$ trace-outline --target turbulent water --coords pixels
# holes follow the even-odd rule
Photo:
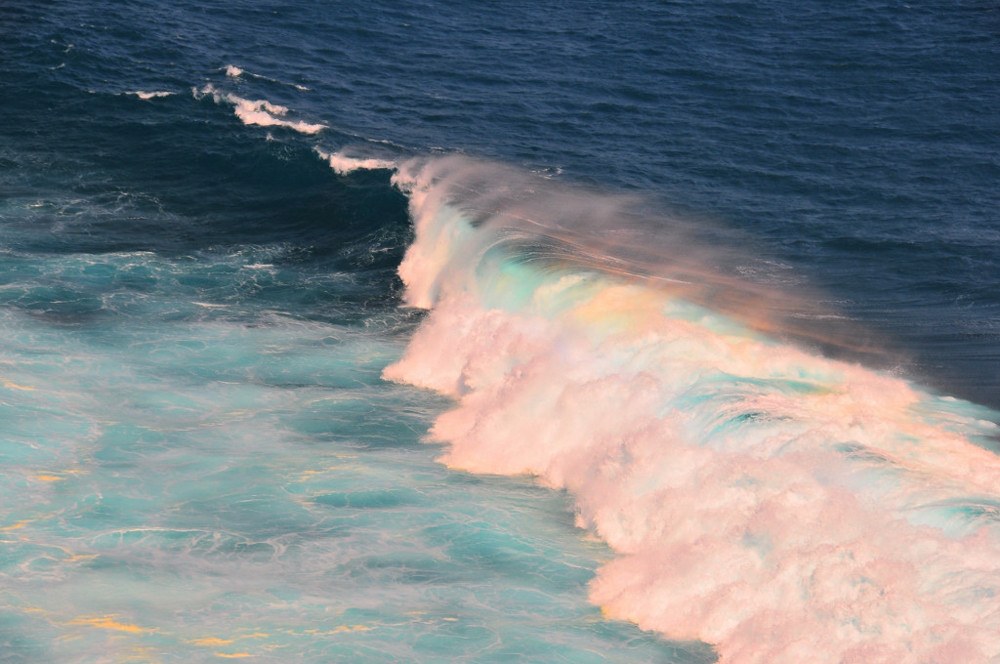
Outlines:
[[[0,662],[444,662],[1000,662],[1000,19],[990,2],[586,2],[450,3],[85,2],[0,2]]]

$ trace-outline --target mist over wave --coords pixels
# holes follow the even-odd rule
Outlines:
[[[730,227],[703,219],[692,221],[662,213],[659,202],[637,195],[575,187],[498,163],[455,155],[443,157],[410,159],[401,165],[393,181],[419,205],[447,215],[460,214],[471,227],[489,226],[503,230],[478,236],[479,251],[487,254],[492,246],[508,245],[519,253],[521,261],[537,263],[542,269],[560,266],[595,270],[639,283],[735,318],[743,324],[777,338],[791,340],[833,356],[864,360],[868,363],[891,368],[905,359],[847,316],[820,303],[822,298],[785,266],[770,260],[751,238]],[[444,283],[435,270],[412,273],[410,266],[446,251],[456,230],[431,228],[435,241],[426,243],[428,248],[415,248],[401,269],[401,277],[410,284],[410,304],[427,307]],[[322,154],[338,172],[393,167],[391,160]],[[419,216],[414,224],[427,224]]]
[[[578,524],[596,531],[618,554],[591,583],[591,599],[614,615],[676,639],[699,639],[714,644],[723,662],[880,661],[996,661],[1000,654],[1000,506],[996,413],[960,400],[937,396],[900,377],[804,349],[780,338],[781,327],[802,302],[712,271],[711,261],[736,256],[674,229],[658,246],[600,232],[602,228],[643,230],[626,219],[636,209],[635,200],[561,188],[496,165],[460,157],[412,160],[401,165],[393,181],[409,195],[416,236],[400,267],[408,305],[431,309],[401,361],[385,369],[384,377],[436,390],[456,399],[456,407],[436,420],[430,437],[449,444],[441,459],[450,466],[481,473],[534,475],[550,487],[568,490],[576,499]]]

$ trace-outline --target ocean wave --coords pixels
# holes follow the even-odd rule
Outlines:
[[[161,98],[174,95],[176,93],[168,91],[153,91],[149,92],[145,91],[130,91],[124,94],[135,96],[143,100],[149,100],[157,98]]]
[[[227,77],[236,79],[245,76],[293,87],[301,91],[308,91],[309,88],[300,84],[290,83],[266,76],[249,72],[235,65],[230,64],[223,68]]]
[[[1000,659],[1000,525],[997,513],[1000,461],[994,449],[997,413],[959,400],[941,398],[900,377],[822,355],[782,339],[780,324],[792,318],[786,296],[767,298],[747,286],[755,304],[776,303],[777,311],[719,310],[711,302],[731,303],[732,296],[706,296],[736,283],[695,266],[712,253],[703,247],[660,244],[623,258],[612,249],[632,246],[594,230],[602,217],[609,228],[622,228],[629,205],[621,198],[557,188],[489,163],[453,157],[401,163],[393,181],[408,194],[416,236],[399,269],[409,305],[431,310],[402,359],[385,370],[384,377],[453,396],[457,405],[437,420],[429,436],[448,445],[441,461],[477,473],[530,474],[575,496],[578,524],[599,534],[618,554],[593,580],[590,597],[610,614],[675,639],[697,639],[713,644],[723,662],[985,662]],[[635,258],[658,252],[680,261],[676,272]]]
[[[398,164],[393,160],[370,157],[358,157],[350,156],[340,152],[329,153],[317,148],[316,151],[322,159],[326,160],[334,171],[341,175],[345,175],[360,170],[395,170]]]
[[[199,89],[195,88],[192,92],[196,98],[210,96],[218,103],[226,103],[232,105],[237,116],[244,124],[270,127],[275,126],[286,127],[304,134],[315,134],[327,128],[325,124],[311,123],[301,120],[289,120],[285,118],[291,110],[287,107],[275,104],[265,100],[249,100],[230,93],[221,91],[210,84]]]

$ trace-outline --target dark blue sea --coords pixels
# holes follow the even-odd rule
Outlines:
[[[1000,662],[1000,5],[988,0],[530,1],[0,0],[0,663],[374,662],[775,664]]]

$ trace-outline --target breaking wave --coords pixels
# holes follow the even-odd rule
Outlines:
[[[527,474],[575,496],[578,524],[599,534],[618,554],[592,581],[590,597],[610,614],[675,639],[699,639],[714,645],[722,662],[889,661],[996,661],[1000,654],[1000,461],[996,454],[996,412],[931,392],[910,380],[817,352],[801,329],[783,334],[798,319],[829,321],[803,298],[780,296],[711,269],[736,256],[698,238],[695,230],[658,227],[659,241],[628,198],[566,189],[494,164],[451,156],[401,163],[393,182],[409,195],[416,237],[399,269],[408,305],[431,310],[402,359],[385,370],[385,378],[435,390],[455,398],[455,407],[436,420],[430,438],[447,444],[441,461],[476,473]],[[632,229],[616,237],[603,228]]]

